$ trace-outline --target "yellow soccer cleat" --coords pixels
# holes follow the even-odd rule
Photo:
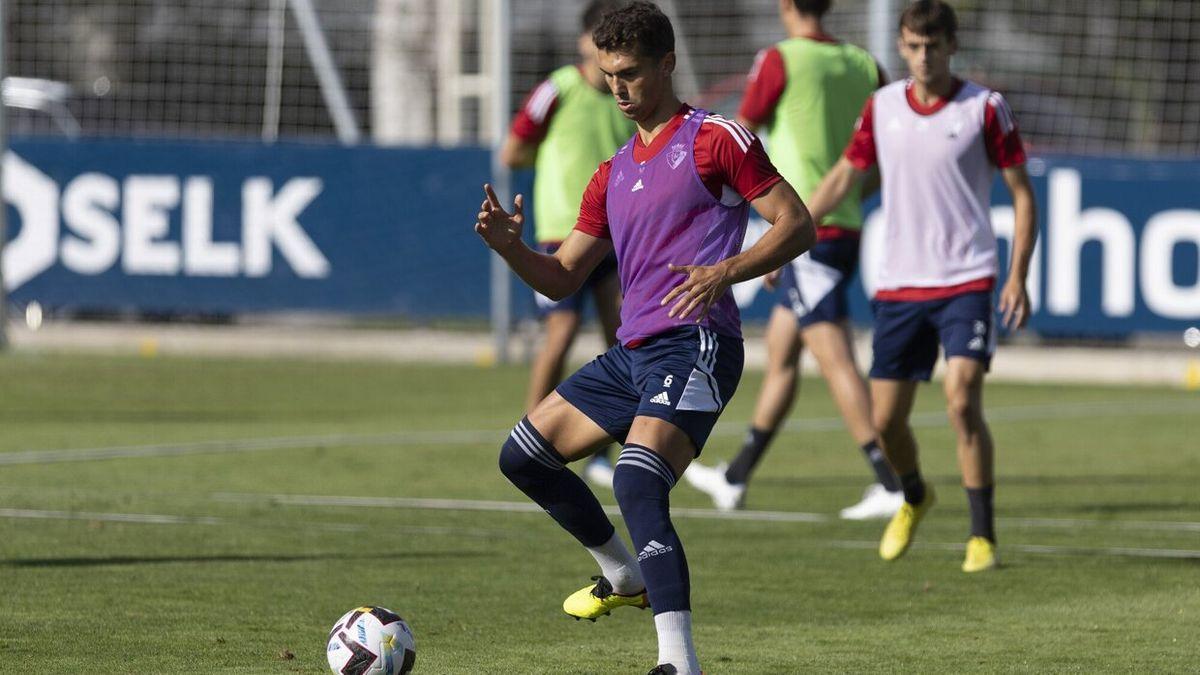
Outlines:
[[[918,524],[935,502],[936,498],[932,486],[926,484],[924,500],[916,506],[905,502],[892,518],[886,528],[880,543],[879,552],[882,559],[890,561],[895,560],[904,554],[910,545]]]
[[[584,619],[594,621],[601,616],[609,615],[613,609],[625,606],[637,607],[642,610],[650,606],[644,590],[634,595],[621,595],[614,592],[611,583],[603,576],[591,577],[596,583],[573,593],[563,603],[563,611],[579,620]]]
[[[999,564],[995,544],[983,536],[971,536],[966,545],[966,555],[962,567],[963,572],[971,573],[995,569]]]

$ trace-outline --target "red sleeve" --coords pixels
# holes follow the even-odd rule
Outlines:
[[[551,119],[557,107],[558,99],[558,93],[557,89],[552,81],[546,80],[533,89],[512,121],[511,133],[523,141],[529,143],[538,143],[545,137]]]
[[[612,159],[602,163],[596,170],[585,189],[581,203],[579,217],[574,229],[594,237],[611,239],[607,216],[606,198]]]
[[[740,124],[715,115],[708,115],[696,139],[694,156],[698,172],[707,189],[718,199],[723,198],[724,186],[728,186],[749,202],[764,193],[783,178],[768,157],[759,139]]]
[[[865,171],[875,164],[877,160],[873,126],[873,103],[874,95],[867,99],[856,123],[853,135],[844,153],[845,157],[860,171]]]
[[[786,83],[786,72],[781,55],[777,48],[773,47],[759,52],[748,76],[746,89],[737,115],[756,126],[766,124],[774,115],[775,107],[783,93]]]
[[[1015,117],[1003,96],[997,92],[991,92],[985,110],[984,135],[985,146],[989,157],[995,166],[1002,169],[1023,164],[1026,160],[1025,150],[1017,126]]]

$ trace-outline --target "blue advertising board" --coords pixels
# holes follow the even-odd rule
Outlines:
[[[8,206],[10,240],[4,256],[5,280],[15,303],[36,300],[50,308],[127,309],[169,312],[242,312],[313,310],[410,316],[488,316],[488,255],[471,228],[490,166],[489,153],[478,149],[401,150],[309,144],[195,143],[106,140],[14,140],[5,161],[4,190]]]
[[[169,141],[14,139],[4,165],[4,192],[8,205],[10,242],[4,253],[5,282],[16,304],[37,300],[47,307],[176,312],[247,312],[313,310],[412,317],[487,317],[489,255],[470,228],[489,166],[488,152],[478,149],[392,149],[315,144],[199,143]],[[1040,236],[1029,282],[1035,331],[1078,336],[1115,336],[1144,331],[1180,331],[1200,321],[1200,162],[1049,156],[1029,161],[1038,201]],[[857,322],[869,321],[866,297],[884,223],[878,205],[873,203],[863,241],[863,279],[856,281],[853,306]],[[1001,269],[1006,269],[1013,214],[1002,182],[996,180],[992,217],[1001,241]],[[748,320],[764,318],[773,300],[752,282],[737,289]],[[514,314],[527,317],[533,307],[529,292],[516,284]],[[527,174],[516,183],[528,189]]]

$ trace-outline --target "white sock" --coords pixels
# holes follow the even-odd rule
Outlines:
[[[609,580],[615,593],[625,595],[639,593],[646,588],[637,561],[628,550],[616,532],[606,543],[596,547],[586,547],[600,567],[602,575]]]
[[[700,675],[701,672],[692,637],[691,611],[669,611],[654,616],[658,639],[658,665],[671,664],[676,668],[679,675]]]

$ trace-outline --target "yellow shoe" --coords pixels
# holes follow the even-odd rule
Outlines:
[[[984,537],[978,536],[971,536],[966,545],[966,554],[961,571],[969,573],[984,571],[996,568],[998,564],[995,544]]]
[[[622,595],[614,593],[611,583],[604,576],[593,576],[595,584],[581,589],[570,595],[563,603],[563,611],[579,620],[585,618],[594,622],[598,617],[609,615],[613,609],[624,606],[636,607],[642,610],[650,606],[645,591],[632,595]]]
[[[910,545],[918,524],[935,502],[936,498],[932,486],[926,484],[924,501],[915,506],[905,502],[892,518],[886,528],[880,543],[879,554],[885,560],[892,561],[902,556]]]

